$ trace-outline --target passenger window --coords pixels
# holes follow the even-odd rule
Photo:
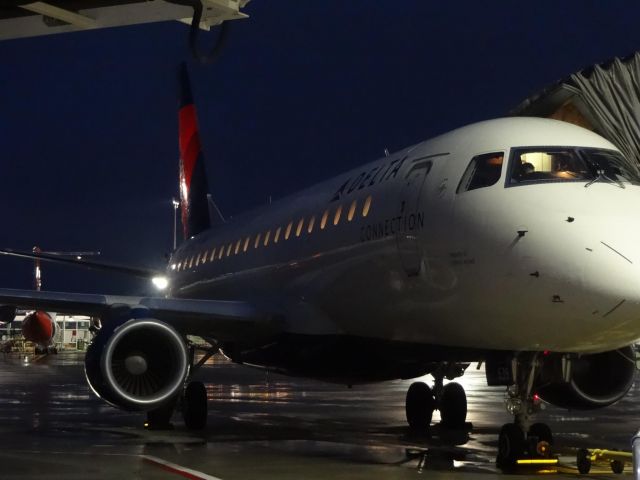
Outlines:
[[[190,257],[189,264],[189,269],[191,269],[193,265],[194,260],[194,256],[193,255]]]
[[[347,220],[350,222],[353,220],[355,213],[357,205],[357,200],[353,200],[349,209],[348,214]]]
[[[211,252],[211,253],[209,261],[212,262],[214,261],[216,253],[216,247],[214,247]]]
[[[278,243],[282,227],[278,227],[275,233],[274,239],[274,243]]]
[[[372,196],[371,195],[367,197],[363,206],[362,215],[362,217],[367,217],[369,213],[371,205],[372,200]]]
[[[250,239],[250,236],[247,236],[244,243],[243,248],[243,252],[245,252],[247,251]]]
[[[307,230],[309,234],[311,234],[313,230],[315,222],[315,216],[312,216],[309,222]]]
[[[182,262],[179,262],[177,265],[177,271],[180,271],[182,264]]]
[[[234,253],[234,254],[238,254],[239,252],[240,247],[241,243],[241,239],[238,239],[235,246]]]
[[[230,243],[227,248],[226,255],[228,257],[229,257],[233,246],[233,243]]]
[[[323,214],[320,225],[321,230],[322,230],[326,227],[326,223],[328,218],[329,213],[329,209],[327,209]]]
[[[304,217],[299,220],[296,230],[296,237],[299,237],[301,233],[303,227],[304,221]]]
[[[258,233],[256,236],[254,243],[254,248],[258,248],[258,247],[260,243],[261,233]]]
[[[291,231],[293,222],[291,220],[287,226],[285,233],[285,240],[288,240],[290,236]]]
[[[338,206],[338,207],[334,216],[333,222],[334,226],[339,224],[342,211],[342,205]]]
[[[264,240],[264,246],[268,246],[271,232],[272,231],[268,230],[265,235]]]
[[[501,176],[504,155],[503,152],[495,152],[476,156],[472,159],[461,179],[456,193],[460,193],[480,188],[488,187],[497,183]]]
[[[220,260],[223,256],[224,252],[224,246],[220,246],[219,249],[218,259]]]
[[[195,265],[198,266],[200,262],[201,255],[199,252],[198,255],[197,254]]]

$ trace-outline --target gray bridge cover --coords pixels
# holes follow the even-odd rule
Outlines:
[[[619,58],[581,70],[554,84],[524,101],[509,114],[516,116],[536,116],[552,118],[569,122],[591,129],[606,138],[619,148],[628,159],[633,161],[636,170],[640,164],[640,51],[626,58]]]

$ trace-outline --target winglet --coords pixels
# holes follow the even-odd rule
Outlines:
[[[194,103],[186,63],[181,63],[179,77],[180,83],[179,124],[180,172],[179,186],[181,201],[181,213],[184,235],[185,239],[198,234],[210,227],[209,207],[207,198],[208,186],[197,122],[196,111]]]

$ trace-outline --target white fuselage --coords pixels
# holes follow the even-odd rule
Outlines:
[[[513,186],[507,184],[510,153],[516,147],[580,147],[616,151],[616,147],[592,132],[558,121],[513,117],[467,126],[368,164],[214,228],[185,242],[173,255],[169,269],[172,296],[194,298],[250,299],[282,313],[287,333],[307,335],[341,335],[438,346],[488,350],[542,350],[593,352],[609,350],[631,343],[640,336],[640,186],[599,181],[587,186],[587,182],[535,183]],[[504,157],[500,180],[493,185],[466,191],[458,189],[472,157],[499,151]]]

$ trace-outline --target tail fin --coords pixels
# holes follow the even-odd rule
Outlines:
[[[181,210],[182,222],[185,239],[198,234],[210,227],[209,207],[207,198],[208,190],[208,185],[198,128],[195,106],[193,100],[187,68],[184,62],[180,68],[179,78],[181,89],[179,112],[180,184]]]

